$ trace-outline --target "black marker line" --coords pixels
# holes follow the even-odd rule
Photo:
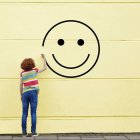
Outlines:
[[[88,59],[90,55],[89,53],[88,55],[84,62],[77,66],[71,67],[65,66],[60,63],[56,58],[53,53],[52,55],[57,64],[61,66],[62,67],[69,69],[75,69],[81,66],[86,63],[86,62]]]

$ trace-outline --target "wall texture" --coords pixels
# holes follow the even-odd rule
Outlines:
[[[0,133],[21,133],[21,117],[22,109],[19,91],[19,73],[21,72],[20,65],[21,61],[26,57],[30,57],[35,60],[37,67],[42,68],[43,64],[40,54],[42,53],[47,54],[47,51],[41,46],[43,38],[46,33],[54,24],[67,19],[73,19],[85,22],[94,29],[98,36],[101,44],[101,52],[99,60],[97,64],[92,71],[80,78],[69,79],[60,77],[49,70],[46,71],[38,75],[40,86],[40,91],[38,109],[37,129],[39,133],[73,132],[136,132],[140,131],[140,47],[140,0],[78,0],[42,0],[38,1],[32,0],[0,0]],[[58,33],[55,38],[48,42],[48,46],[55,45],[54,42],[57,37]],[[73,39],[73,35],[68,40],[74,47]],[[30,116],[28,122],[28,132],[30,132]],[[91,43],[92,45],[92,41],[88,37]]]

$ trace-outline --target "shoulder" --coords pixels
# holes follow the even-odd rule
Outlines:
[[[20,73],[20,77],[22,77],[22,73],[26,72],[25,71],[21,71]]]
[[[36,70],[37,74],[39,70],[38,68],[37,68],[32,69],[35,70]]]
[[[31,69],[33,70],[27,71],[24,70],[20,72],[20,76],[21,78],[23,73],[28,73],[32,71],[35,71],[37,74],[39,70],[40,69],[36,68]]]

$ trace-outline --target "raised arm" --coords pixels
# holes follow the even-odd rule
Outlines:
[[[43,66],[45,66],[41,69],[39,69],[38,73],[40,73],[46,70],[47,68],[45,55],[43,54],[41,54],[43,61]]]

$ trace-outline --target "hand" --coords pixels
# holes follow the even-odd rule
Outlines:
[[[42,58],[45,59],[46,59],[44,54],[41,54]]]

